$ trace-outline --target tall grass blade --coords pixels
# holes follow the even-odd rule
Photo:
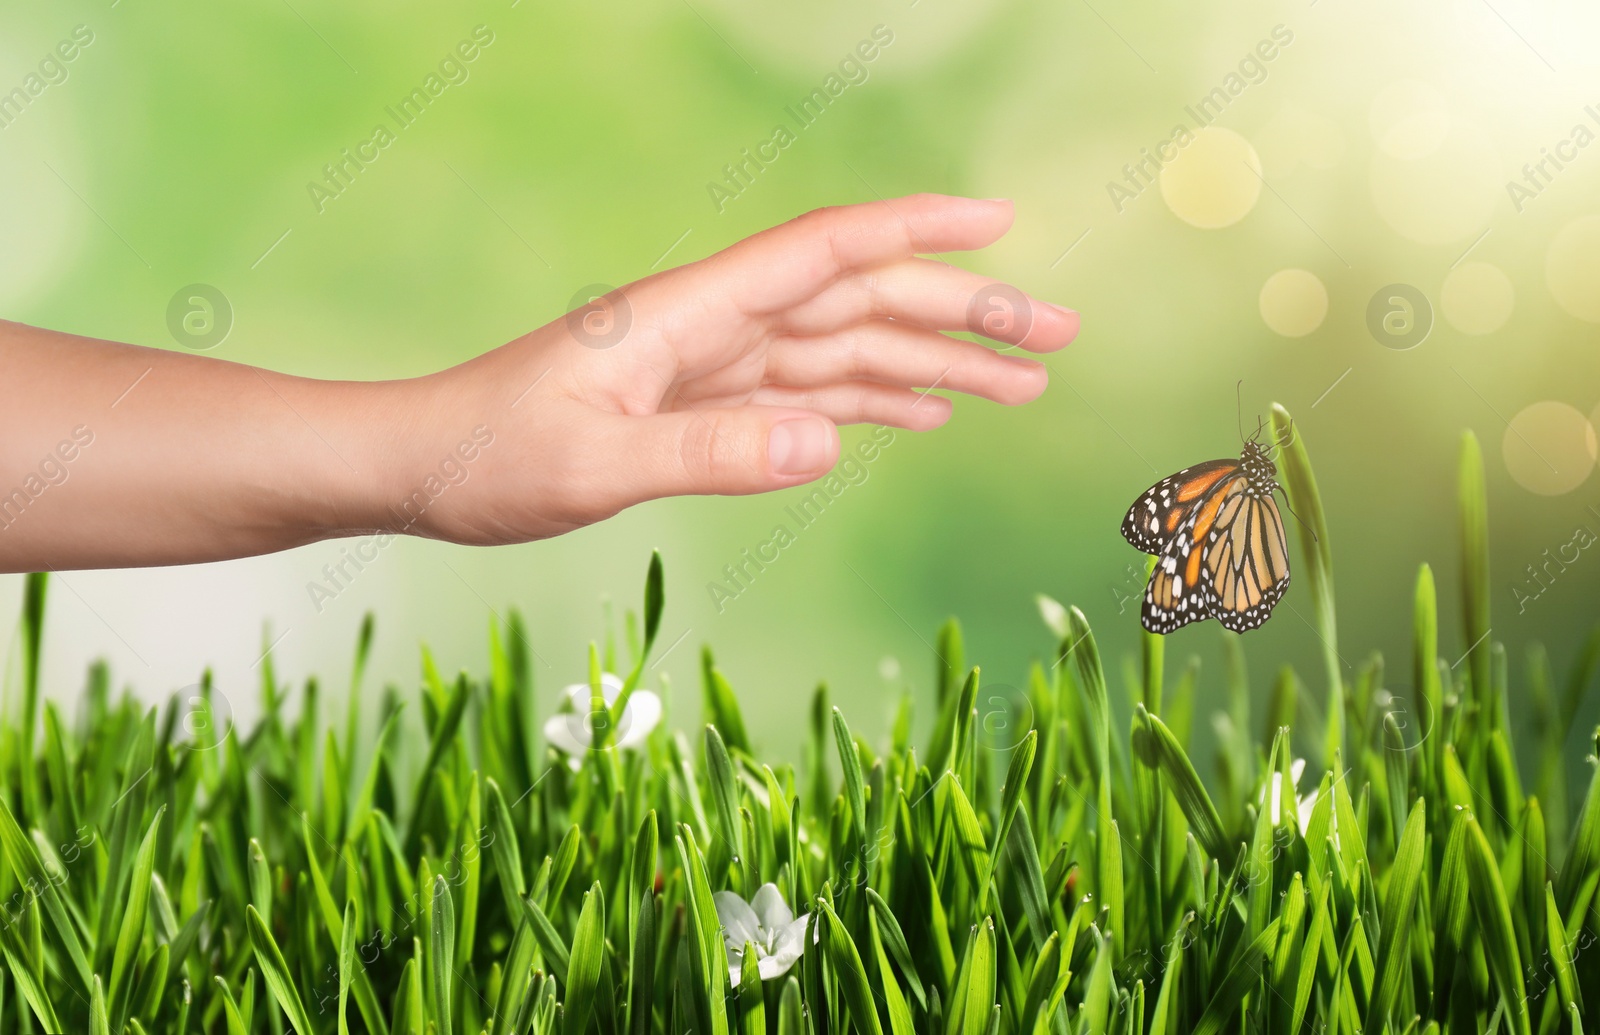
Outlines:
[[[23,677],[23,705],[19,743],[19,765],[23,801],[28,815],[39,815],[42,810],[38,792],[34,761],[34,740],[38,719],[42,634],[49,575],[37,572],[26,575],[21,623],[24,668]]]
[[[433,878],[428,916],[427,940],[424,956],[427,963],[428,1000],[433,1010],[431,1021],[440,1035],[450,1035],[454,1027],[454,1010],[456,922],[454,905],[448,882],[442,873]]]
[[[619,728],[626,707],[642,678],[647,661],[657,636],[664,607],[664,575],[662,559],[659,550],[653,550],[647,573],[644,595],[644,612],[645,636],[634,665],[610,709],[606,726],[607,734]]]
[[[1262,970],[1275,951],[1279,922],[1275,920],[1250,943],[1217,986],[1191,1035],[1219,1035],[1228,1019],[1233,1016],[1240,1003],[1258,982]]]
[[[1135,711],[1144,735],[1135,737],[1135,752],[1147,766],[1159,769],[1166,780],[1169,789],[1189,823],[1195,836],[1210,857],[1221,859],[1231,857],[1236,846],[1225,834],[1221,818],[1187,754],[1176,738],[1159,718],[1147,713],[1140,704]]]
[[[597,881],[585,895],[571,949],[564,998],[564,1035],[584,1035],[594,1010],[603,962],[605,917],[603,893]]]
[[[1476,435],[1467,430],[1462,437],[1458,470],[1458,502],[1460,535],[1463,632],[1473,700],[1478,702],[1484,719],[1492,728],[1498,724],[1497,705],[1491,693],[1490,646],[1488,639],[1490,628],[1490,579],[1486,488],[1481,450]]]
[[[985,1035],[997,1001],[996,954],[996,938],[993,920],[985,918],[973,939],[965,970],[964,993],[961,1002],[963,1008],[958,1019],[959,1027],[952,1030],[952,1035]]]
[[[316,1035],[297,990],[297,985],[277,943],[253,906],[246,906],[246,920],[250,944],[267,987],[280,1007],[296,1035]]]
[[[1426,805],[1419,798],[1409,814],[1391,870],[1382,913],[1380,944],[1377,962],[1377,983],[1370,1000],[1363,1030],[1376,1032],[1393,1019],[1389,1016],[1411,967],[1411,933],[1425,861]]]
[[[827,903],[823,900],[821,907],[824,917],[822,936],[832,970],[849,1010],[851,1021],[856,1029],[866,1035],[883,1035],[870,982],[858,950],[843,924]]]
[[[42,964],[23,942],[18,924],[0,924],[0,948],[17,989],[43,1027],[44,1032],[65,1032],[56,1014],[51,996],[35,966]],[[93,994],[100,1005],[100,1014],[105,1015],[105,1005],[99,977],[92,978]]]
[[[752,750],[736,695],[722,672],[715,667],[710,650],[706,648],[702,654],[702,677],[705,700],[705,714],[717,729],[729,748],[747,754]]]
[[[52,934],[71,962],[80,994],[87,994],[90,986],[90,966],[75,922],[69,914],[56,884],[31,840],[25,836],[4,795],[0,795],[0,845],[19,885],[32,889],[52,923]]]
[[[351,983],[356,971],[356,930],[355,904],[353,900],[347,902],[342,920],[342,932],[339,945],[338,965],[339,977],[339,992],[337,1012],[338,1035],[348,1035],[348,1000]]]
[[[630,977],[628,988],[627,1013],[628,1035],[649,1035],[654,1001],[654,958],[656,946],[656,913],[655,900],[651,889],[647,887],[640,892],[640,901],[635,907],[636,920],[631,928]]]
[[[1291,509],[1307,527],[1300,536],[1301,550],[1313,615],[1313,627],[1319,639],[1327,684],[1326,720],[1324,760],[1330,767],[1335,754],[1342,751],[1344,744],[1343,722],[1345,694],[1342,675],[1343,665],[1338,649],[1330,539],[1320,493],[1305,446],[1288,411],[1276,402],[1272,407],[1271,420],[1284,478],[1284,487]]]
[[[127,901],[115,948],[108,992],[108,999],[116,1026],[120,1030],[126,1020],[132,985],[132,969],[143,941],[148,911],[155,861],[156,839],[166,809],[164,805],[159,808],[142,841],[134,863]]]
[[[1465,860],[1473,908],[1479,924],[1479,933],[1490,970],[1505,1002],[1509,1006],[1514,1035],[1531,1035],[1531,1023],[1521,964],[1511,912],[1495,858],[1475,817],[1468,815],[1463,820],[1466,829]]]
[[[1087,707],[1091,749],[1090,766],[1097,779],[1107,782],[1110,771],[1110,724],[1109,703],[1105,679],[1096,642],[1087,620],[1081,611],[1075,607],[1069,610],[1069,629],[1072,641],[1070,650],[1074,659],[1077,676]]]

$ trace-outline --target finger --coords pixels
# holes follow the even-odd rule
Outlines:
[[[752,399],[761,404],[805,409],[821,414],[836,424],[872,423],[920,431],[932,430],[945,424],[951,416],[952,404],[945,398],[923,392],[871,382],[857,381],[812,388],[799,388],[780,385],[767,385],[757,390]]]
[[[679,495],[740,495],[775,490],[811,481],[831,470],[839,455],[839,435],[831,420],[800,407],[749,405],[726,408],[709,407],[637,417],[618,416],[607,421],[592,441],[593,455],[604,458],[609,489],[618,508],[651,499]],[[618,470],[617,458],[625,458]]]
[[[747,314],[774,312],[796,304],[846,273],[917,255],[976,249],[994,243],[1010,228],[1015,214],[1011,201],[983,200],[932,194],[919,195],[815,210],[744,240],[706,261],[705,269],[728,279],[723,282]]]
[[[781,337],[768,348],[767,380],[772,384],[800,388],[815,388],[846,381],[870,381],[908,388],[937,387],[979,396],[1010,406],[1035,400],[1047,386],[1048,373],[1043,364],[1024,357],[1000,354],[982,345],[893,321],[872,320],[824,337]]]
[[[1035,299],[1014,287],[967,270],[934,261],[915,258],[843,278],[780,316],[781,327],[795,334],[820,335],[849,327],[869,319],[886,317],[937,330],[964,330],[1036,352],[1051,352],[1069,345],[1079,330],[1078,313]]]

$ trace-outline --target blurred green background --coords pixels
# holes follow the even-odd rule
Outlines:
[[[779,755],[797,750],[810,689],[824,677],[861,731],[885,730],[899,686],[912,685],[928,727],[933,631],[956,614],[989,681],[1016,684],[1051,644],[1032,601],[1038,591],[1085,608],[1112,663],[1135,649],[1141,558],[1116,532],[1124,508],[1159,475],[1237,450],[1235,382],[1248,425],[1275,400],[1294,413],[1322,483],[1335,561],[1341,655],[1352,665],[1381,649],[1405,694],[1410,590],[1418,563],[1432,561],[1455,616],[1454,464],[1462,428],[1479,434],[1488,464],[1495,588],[1493,635],[1514,651],[1540,638],[1562,671],[1600,610],[1600,549],[1578,547],[1580,527],[1600,535],[1593,424],[1600,420],[1600,14],[1591,3],[1302,3],[791,3],[708,0],[613,3],[316,4],[312,0],[66,2],[8,7],[0,19],[0,92],[26,92],[0,120],[0,316],[76,333],[175,349],[166,307],[181,286],[213,284],[233,305],[232,331],[210,354],[310,376],[400,378],[454,364],[559,316],[585,284],[620,284],[711,252],[810,208],[927,190],[1016,199],[1017,227],[995,247],[957,260],[1084,313],[1079,342],[1050,360],[1052,386],[1020,411],[961,400],[951,425],[927,436],[904,434],[720,614],[707,587],[772,532],[792,497],[663,500],[555,541],[489,551],[401,541],[318,613],[307,588],[348,544],[328,543],[266,558],[180,569],[66,574],[52,588],[44,680],[57,697],[76,693],[89,657],[108,656],[119,678],[154,696],[186,685],[212,664],[237,714],[251,714],[264,619],[283,675],[343,685],[362,612],[379,614],[373,675],[412,688],[424,639],[446,667],[484,671],[491,615],[521,608],[537,655],[542,711],[583,671],[586,642],[603,634],[602,600],[635,608],[650,546],[665,552],[669,604],[662,637],[680,725],[697,714],[696,649],[708,641],[743,699],[755,740]],[[1268,626],[1245,639],[1259,697],[1280,664],[1295,664],[1318,692],[1316,642],[1302,580]],[[732,198],[717,202],[710,185],[783,124],[797,139]],[[309,184],[383,125],[394,139],[320,209]],[[1207,622],[1170,637],[1167,656],[1204,655],[1214,701],[1221,632]],[[443,86],[414,124],[402,126],[388,109],[437,73]],[[787,111],[835,75],[847,85],[802,129]],[[0,620],[14,626],[22,581],[0,578]],[[893,35],[870,62],[839,67],[875,31]],[[82,26],[93,40],[57,66],[47,58]],[[440,66],[481,25],[473,61]],[[1454,620],[1441,651],[1466,650]]]

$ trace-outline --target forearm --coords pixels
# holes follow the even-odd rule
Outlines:
[[[476,545],[519,543],[559,535],[665,495],[767,493],[823,478],[840,456],[838,424],[867,422],[925,431],[944,425],[953,410],[935,387],[1015,405],[1037,398],[1049,379],[1043,364],[942,333],[973,330],[1038,354],[1060,350],[1078,333],[1078,315],[957,267],[917,256],[985,247],[1003,235],[1014,215],[1008,202],[919,195],[888,202],[818,210],[700,261],[645,277],[458,367],[407,381],[352,383],[297,378],[201,356],[103,342],[0,322],[0,536],[0,571],[179,564],[266,553],[337,536],[390,531]]]
[[[429,415],[417,382],[350,383],[298,378],[202,356],[129,346],[0,322],[0,365],[8,391],[0,412],[0,570],[15,571],[185,563],[253,555],[389,525],[383,503],[407,477],[406,459],[424,444]]]

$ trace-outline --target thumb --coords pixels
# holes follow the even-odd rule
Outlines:
[[[744,495],[775,490],[815,480],[834,467],[840,452],[838,431],[831,421],[811,411],[797,408],[750,405],[731,408],[711,408],[616,419],[608,452],[624,477],[617,489],[627,497],[623,505],[674,495]]]

